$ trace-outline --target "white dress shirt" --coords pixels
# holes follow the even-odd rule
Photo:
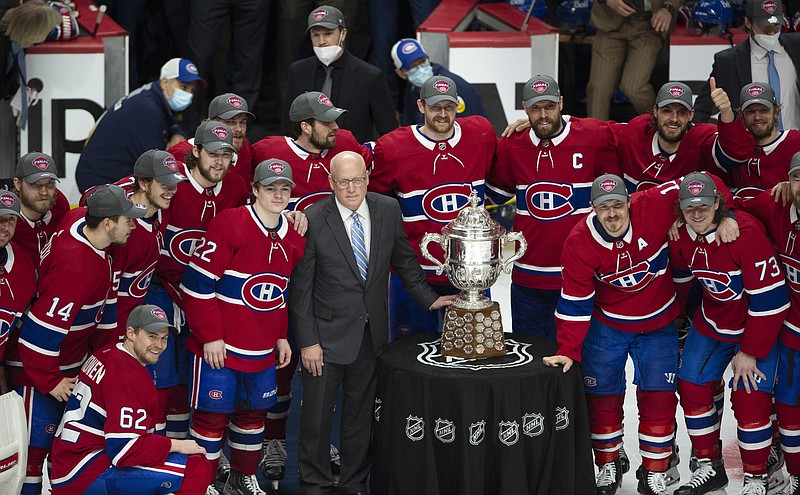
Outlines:
[[[797,88],[797,76],[794,65],[786,50],[778,43],[775,48],[774,60],[780,79],[780,94],[778,98],[781,105],[781,117],[784,129],[800,129],[800,114],[797,106],[800,102],[800,95]],[[751,65],[752,82],[758,82],[769,83],[768,70],[769,59],[767,55],[767,50],[757,44],[751,38],[750,43],[751,51],[750,55]],[[741,91],[742,88],[730,88],[730,91]]]
[[[356,211],[359,215],[364,232],[364,238],[367,260],[369,260],[370,251],[371,229],[369,210],[367,206],[366,199],[364,199],[359,207]],[[341,216],[343,222],[346,229],[348,239],[350,241],[353,222],[352,216],[353,211],[344,206],[335,197],[335,202]]]

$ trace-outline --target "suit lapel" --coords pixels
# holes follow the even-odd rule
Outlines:
[[[736,69],[738,73],[740,81],[745,81],[745,85],[752,81],[752,74],[750,58],[750,38],[744,43],[741,44],[740,49],[742,53],[737,57],[735,57],[736,63]]]
[[[376,259],[377,261],[380,248],[380,244],[379,242],[382,226],[382,216],[377,204],[377,203],[369,192],[366,197],[366,199],[370,215],[371,237],[370,242],[369,267],[377,266]],[[367,282],[369,282],[373,276],[373,273],[377,270],[368,269],[367,276]]]
[[[332,193],[328,198],[328,203],[326,206],[326,221],[330,229],[333,236],[357,279],[361,282],[361,278],[350,241],[344,224],[335,201],[335,197]]]

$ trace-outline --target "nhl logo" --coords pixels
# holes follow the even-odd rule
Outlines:
[[[269,164],[268,168],[276,174],[279,175],[283,173],[285,169],[285,165],[282,163],[276,161]]]
[[[328,15],[328,11],[325,9],[321,8],[316,10],[312,13],[312,18],[317,21],[319,21]]]
[[[519,439],[519,424],[515,421],[500,421],[499,425],[498,439],[505,445],[510,446],[516,444]]]
[[[418,441],[423,439],[425,434],[424,425],[424,421],[422,418],[410,415],[407,418],[405,431],[406,435],[410,440],[414,441]]]
[[[557,407],[556,409],[555,430],[562,430],[566,429],[569,425],[569,410],[565,407]]]
[[[9,193],[3,193],[0,197],[0,203],[1,203],[7,207],[12,207],[16,202],[16,198]]]
[[[169,156],[164,159],[163,164],[166,167],[174,171],[177,171],[177,162],[175,158],[171,156]]]
[[[469,444],[477,446],[484,440],[485,436],[485,421],[482,420],[475,423],[472,423],[469,428]]]
[[[439,80],[435,82],[434,81],[433,87],[437,90],[442,93],[446,93],[450,88],[450,86],[448,82],[444,80]]]
[[[624,247],[624,245],[623,241],[617,241],[616,243],[616,247],[620,249]]]
[[[450,443],[454,441],[455,437],[455,427],[452,421],[439,418],[436,422],[434,430],[434,434],[437,439],[444,443]]]
[[[548,82],[547,82],[543,80],[536,80],[530,85],[531,89],[537,93],[541,94],[545,92],[548,88],[549,86]]]
[[[185,68],[189,73],[197,75],[198,74],[198,70],[196,66],[192,63],[188,63]]]
[[[228,134],[228,130],[224,127],[220,126],[217,126],[212,129],[213,134],[217,136],[218,138],[223,140],[227,138],[229,133]]]
[[[416,49],[416,44],[412,42],[408,42],[401,47],[401,51],[405,54],[409,54],[415,51]]]
[[[758,84],[754,84],[749,87],[747,91],[750,96],[755,97],[759,96],[760,95],[764,92],[764,88]]]
[[[160,308],[157,307],[151,310],[151,314],[155,317],[163,321],[167,321],[167,316],[165,312]]]
[[[678,98],[682,96],[683,95],[685,91],[684,90],[681,86],[677,85],[673,85],[669,87],[667,91],[674,97]]]
[[[443,142],[439,142],[438,145],[439,150],[444,151],[446,148],[446,144]]]
[[[761,3],[761,8],[766,12],[773,15],[777,8],[777,4],[775,0],[767,0]]]
[[[537,413],[532,413],[528,414],[525,414],[522,419],[522,433],[530,437],[535,437],[541,435],[544,430],[544,416]]]
[[[616,180],[612,179],[604,179],[599,185],[599,187],[606,192],[610,193],[611,192],[617,187],[617,183]]]
[[[691,194],[696,196],[701,193],[704,188],[704,185],[699,181],[691,181],[686,187],[686,188]]]
[[[50,161],[45,157],[41,156],[36,158],[31,163],[37,168],[41,170],[46,170],[50,165]]]
[[[321,104],[327,106],[334,106],[329,98],[329,97],[321,93],[317,101]]]
[[[240,97],[236,96],[232,96],[227,99],[227,103],[236,108],[240,108],[243,106],[243,102]]]
[[[382,400],[378,398],[375,399],[374,408],[374,417],[376,422],[380,422],[381,409],[382,405]]]

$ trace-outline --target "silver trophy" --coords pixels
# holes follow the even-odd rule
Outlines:
[[[510,273],[512,263],[523,255],[527,248],[527,243],[521,232],[508,232],[489,216],[488,212],[479,203],[478,194],[474,189],[470,196],[470,204],[459,213],[456,219],[443,228],[441,234],[427,233],[419,244],[424,257],[436,265],[438,274],[446,273],[451,283],[461,291],[452,308],[446,311],[442,342],[442,354],[464,357],[487,357],[506,353],[498,304],[491,301],[483,293],[496,282],[501,270]],[[426,248],[430,242],[437,242],[444,251],[445,262],[438,261]],[[514,241],[520,244],[515,253],[506,259],[502,257],[503,244]]]

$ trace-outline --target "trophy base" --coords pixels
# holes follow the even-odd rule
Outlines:
[[[499,304],[493,301],[487,308],[478,310],[460,308],[452,306],[446,310],[440,348],[440,353],[445,356],[474,359],[478,359],[506,355],[506,348]]]

